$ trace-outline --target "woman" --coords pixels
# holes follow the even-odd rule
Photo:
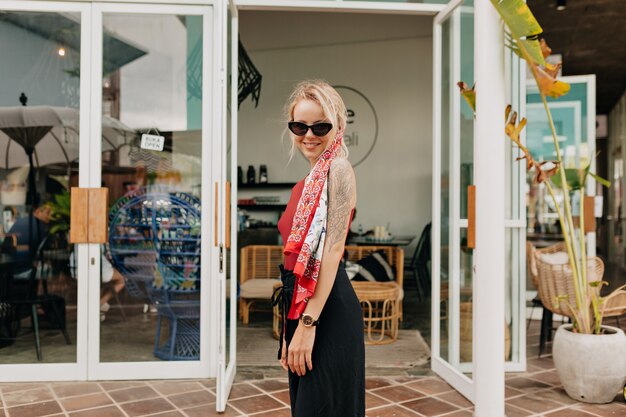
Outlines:
[[[342,139],[346,123],[346,108],[339,94],[326,82],[312,81],[297,85],[287,104],[288,127],[291,133],[292,157],[296,147],[311,164],[311,172],[293,188],[290,201],[278,224],[284,243],[284,266],[281,266],[283,322],[279,359],[284,369],[288,371],[292,417],[360,417],[365,415],[364,347],[362,310],[344,269],[342,261],[345,241],[356,200],[356,188],[354,172],[347,158],[347,149]]]

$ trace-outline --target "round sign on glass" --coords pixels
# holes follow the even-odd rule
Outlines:
[[[339,85],[334,87],[342,97],[347,108],[348,118],[346,128],[344,135],[344,141],[349,150],[349,159],[354,168],[362,163],[371,153],[376,143],[378,134],[378,119],[374,107],[368,98],[361,92],[351,87]]]

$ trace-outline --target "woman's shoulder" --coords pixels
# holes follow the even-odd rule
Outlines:
[[[336,157],[331,163],[329,171],[329,177],[336,179],[343,179],[348,180],[355,181],[355,176],[353,168],[350,162],[344,157]]]
[[[353,168],[351,164],[348,160],[348,159],[342,156],[338,156],[331,161],[330,170],[332,173],[333,169],[338,172],[338,170],[345,171],[353,172]]]

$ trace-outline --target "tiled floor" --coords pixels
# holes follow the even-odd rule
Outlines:
[[[215,380],[188,380],[162,381],[126,381],[63,383],[0,383],[0,417],[30,417],[53,416],[90,417],[129,417],[148,416],[171,417],[207,417],[219,415],[215,412]],[[576,402],[568,397],[562,389],[551,358],[549,344],[547,353],[537,359],[539,322],[533,322],[527,338],[528,360],[527,373],[507,374],[506,387],[506,413],[508,417],[527,416],[548,416],[553,417],[626,416],[626,402],[618,396],[611,404],[593,405]],[[447,416],[451,417],[472,416],[472,404],[441,379],[426,371],[424,376],[397,375],[391,376],[368,376],[366,402],[368,417]],[[272,378],[252,380],[244,370],[239,373],[231,394],[227,409],[223,416],[289,417],[290,413],[286,378]]]

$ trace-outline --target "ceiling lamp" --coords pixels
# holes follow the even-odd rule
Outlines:
[[[566,9],[566,0],[557,0],[556,3],[556,10],[558,11],[562,11]]]

